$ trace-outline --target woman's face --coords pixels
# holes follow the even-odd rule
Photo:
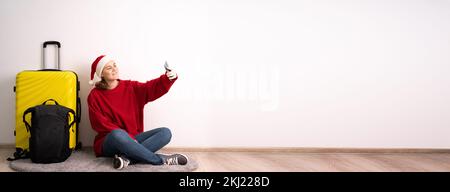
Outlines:
[[[102,72],[102,76],[106,81],[110,81],[117,80],[119,77],[119,72],[117,67],[115,61],[109,61],[104,67]]]

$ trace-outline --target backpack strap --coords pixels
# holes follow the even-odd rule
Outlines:
[[[69,108],[68,109],[68,114],[67,112],[68,118],[69,120],[70,118],[70,112],[73,116],[73,120],[72,121],[68,126],[69,128],[72,127],[77,120],[78,119],[76,115],[74,110]],[[73,132],[73,129],[72,130]]]
[[[16,152],[14,152],[13,156],[14,156],[13,158],[9,157],[7,159],[8,161],[12,161],[20,159],[25,159],[30,158],[29,152],[28,150],[24,150],[20,148],[16,148]]]
[[[23,117],[23,121],[25,124],[27,131],[28,132],[30,132],[31,127],[29,123],[27,122],[25,117],[26,117],[27,114],[32,112],[36,109],[34,107],[30,107],[32,108],[29,108],[24,112]]]
[[[16,152],[14,152],[13,156],[14,156],[13,158],[9,157],[6,159],[9,161],[13,161],[19,159],[23,159],[30,158],[28,150],[24,150],[20,148],[16,148]],[[30,107],[24,112],[23,117],[23,121],[27,130],[27,132],[30,132],[31,127],[29,123],[25,120],[27,119],[25,118],[28,113],[31,113],[36,110],[35,109],[34,107]]]

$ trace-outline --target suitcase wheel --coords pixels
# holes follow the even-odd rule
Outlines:
[[[82,147],[82,143],[80,142],[78,142],[75,148],[77,150],[81,149]]]

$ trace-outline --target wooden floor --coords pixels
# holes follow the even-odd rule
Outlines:
[[[390,171],[400,172],[404,171],[423,172],[431,171],[436,172],[450,172],[450,153],[310,153],[288,152],[217,152],[210,151],[206,152],[183,152],[198,161],[200,167],[195,171],[206,172],[259,172],[263,171],[270,172],[363,172],[392,172]],[[4,172],[13,171],[9,168],[6,159],[13,153],[13,149],[0,148],[0,171]]]

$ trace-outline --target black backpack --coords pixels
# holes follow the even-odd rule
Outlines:
[[[69,133],[70,129],[74,124],[77,118],[71,118],[70,114],[75,117],[75,112],[71,109],[58,104],[55,100],[49,99],[41,105],[29,108],[23,113],[23,121],[31,135],[29,140],[30,152],[29,156],[34,163],[52,163],[63,162],[70,156],[72,151],[69,147]],[[29,113],[31,113],[31,125],[26,121],[25,116]],[[54,101],[55,105],[47,105],[47,101]],[[72,119],[71,123],[68,122]]]

